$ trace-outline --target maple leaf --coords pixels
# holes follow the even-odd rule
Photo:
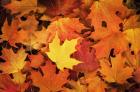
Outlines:
[[[87,90],[86,86],[81,84],[79,80],[78,81],[74,81],[72,80],[68,82],[67,85],[68,85],[72,88],[66,88],[65,87],[64,92],[87,92]]]
[[[73,66],[78,64],[81,62],[73,58],[70,58],[70,55],[74,52],[76,51],[75,47],[77,44],[77,39],[74,39],[70,41],[66,40],[65,41],[62,46],[61,44],[60,46],[60,41],[58,36],[56,32],[56,34],[55,37],[52,42],[53,43],[49,43],[49,50],[51,51],[47,52],[46,53],[51,60],[56,63],[57,67],[61,70],[64,70],[62,69],[67,68],[72,69]]]
[[[134,53],[136,53],[137,54],[140,50],[140,42],[139,44],[140,36],[139,38],[140,32],[140,28],[134,28],[136,29],[131,29],[125,30],[124,34],[126,34],[126,37],[129,42],[130,42],[132,46],[131,47],[133,51],[134,49]]]
[[[109,82],[116,82],[120,84],[123,84],[126,80],[127,78],[131,77],[133,70],[133,68],[125,65],[126,61],[126,57],[125,59],[122,55],[121,57],[121,54],[120,54],[116,55],[116,57],[112,58],[111,59],[111,65],[107,59],[101,59],[100,62],[101,69],[100,70],[101,74],[105,75],[104,76],[104,79]]]
[[[137,15],[132,15],[134,16],[130,16],[130,18],[124,20],[123,25],[124,23],[124,30],[132,29],[139,28],[140,26],[139,16]],[[132,24],[133,24],[133,25],[132,26]]]
[[[0,40],[4,41],[5,41],[5,40],[9,42],[9,44],[15,47],[17,46],[14,44],[18,43],[21,43],[25,45],[29,46],[35,49],[39,49],[43,46],[42,45],[47,43],[48,34],[46,33],[48,33],[46,29],[46,28],[43,27],[42,30],[38,31],[36,31],[36,28],[38,27],[36,27],[38,23],[34,16],[28,16],[28,20],[23,22],[23,21],[18,20],[20,19],[15,19],[13,20],[11,25],[8,25],[8,23],[6,20],[3,27],[2,28],[2,35],[0,35],[0,38],[3,38]],[[21,28],[21,30],[17,30],[20,28]]]
[[[20,23],[19,22],[18,20],[13,20],[11,25],[8,25],[8,21],[5,21],[5,22],[2,28],[2,35],[0,35],[0,37],[4,42],[5,40],[9,42],[9,44],[15,47],[15,43],[18,43],[24,41],[27,37],[27,33],[24,31],[18,31],[18,26],[16,26]]]
[[[43,63],[44,59],[43,54],[42,56],[40,52],[39,54],[35,55],[28,55],[29,58],[31,62],[30,65],[32,67],[37,68]]]
[[[17,84],[23,84],[25,82],[26,78],[26,74],[22,74],[22,72],[20,70],[19,72],[13,73],[13,77],[12,81]]]
[[[120,28],[119,25],[121,22],[122,24],[122,19],[118,16],[116,15],[116,11],[117,12],[123,16],[126,14],[127,8],[123,6],[122,1],[123,0],[101,0],[99,1],[94,1],[92,6],[91,7],[91,11],[87,18],[87,19],[91,19],[91,23],[94,27],[95,29],[95,33],[94,31],[91,35],[92,38],[97,39],[101,38],[108,35],[113,32],[118,32]]]
[[[69,39],[69,40],[79,37],[76,33],[80,33],[81,30],[85,28],[83,24],[79,22],[79,19],[77,18],[62,18],[58,19],[58,20],[53,22],[48,26],[47,30],[48,34],[47,32],[48,36],[48,42],[49,42],[54,38],[55,34],[55,32],[57,32],[61,40],[64,41],[65,39]]]
[[[114,33],[110,35],[107,36],[98,42],[94,45],[91,47],[95,48],[96,52],[96,56],[99,60],[99,58],[107,57],[108,58],[110,54],[111,49],[114,49],[114,54],[120,53],[124,51],[128,50],[128,42],[124,34],[120,32],[115,32],[117,33]]]
[[[48,34],[46,28],[43,27],[41,31],[35,31],[33,30],[26,32],[28,36],[25,40],[22,41],[22,43],[35,49],[41,49],[43,44],[46,44],[47,42]],[[23,31],[24,31],[24,30],[23,29]]]
[[[24,16],[26,15],[22,16],[18,15],[20,16],[16,16],[18,17],[13,19],[16,20],[18,20],[18,27],[16,24],[17,27],[30,32],[37,30],[37,27],[39,22],[37,21],[35,16],[31,15],[28,15]],[[24,18],[25,18],[25,19],[24,20]]]
[[[21,49],[16,53],[13,52],[12,49],[3,49],[2,52],[2,58],[6,60],[6,62],[2,63],[0,63],[0,70],[1,70],[5,73],[9,73],[7,74],[19,72],[19,71],[25,67],[23,66],[27,63],[25,61],[27,54],[26,54],[24,49],[23,48]]]
[[[19,92],[19,86],[14,83],[8,75],[4,74],[0,75],[0,92]]]
[[[4,6],[6,7],[6,8],[11,10],[13,14],[14,13],[22,12],[26,13],[30,11],[35,9],[37,6],[37,0],[30,0],[30,2],[27,0],[11,0],[11,3],[10,3]]]
[[[87,87],[88,91],[91,92],[105,92],[106,84],[96,75],[97,73],[96,72],[98,71],[95,71],[90,73],[84,76],[86,77],[81,79],[84,81],[88,84],[89,84]]]
[[[95,50],[92,48],[90,48],[91,44],[91,42],[85,40],[81,40],[83,41],[77,46],[77,51],[73,54],[73,58],[74,57],[78,60],[82,62],[83,63],[77,64],[79,65],[74,66],[74,70],[82,72],[90,72],[96,70],[99,66],[99,64],[95,55]]]
[[[67,15],[72,14],[73,10],[79,7],[81,3],[81,1],[79,0],[49,0],[45,1],[43,0],[38,1],[47,8],[45,13],[52,16],[63,15]]]
[[[67,70],[61,71],[60,70],[57,74],[56,71],[56,66],[54,65],[49,61],[47,61],[47,64],[45,66],[41,67],[41,68],[43,72],[43,77],[39,72],[33,71],[32,72],[31,77],[34,85],[38,87],[40,87],[40,92],[55,92],[60,91],[62,90],[62,86],[68,81],[67,78],[69,74]],[[39,79],[41,80],[38,80]]]

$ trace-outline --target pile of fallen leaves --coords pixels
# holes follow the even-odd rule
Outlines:
[[[140,24],[140,0],[0,0],[0,92],[140,92]]]

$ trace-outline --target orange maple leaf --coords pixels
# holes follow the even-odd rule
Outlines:
[[[117,13],[117,12],[123,15],[125,15],[125,13],[127,10],[127,8],[123,6],[122,1],[123,0],[102,0],[98,1],[94,1],[92,6],[91,8],[91,12],[88,16],[87,19],[91,19],[91,23],[94,27],[95,28],[95,32],[92,33],[91,37],[95,39],[98,39],[108,35],[109,34],[113,32],[118,32],[120,28],[119,25],[119,24],[123,22],[121,18],[115,14]]]
[[[81,30],[85,28],[83,24],[79,22],[79,19],[77,18],[62,18],[58,19],[58,20],[53,22],[48,26],[47,30],[48,34],[47,32],[48,38],[48,42],[50,42],[54,37],[56,32],[57,32],[62,42],[63,41],[66,39],[70,40],[78,37],[78,33],[77,35],[78,31],[80,33]]]
[[[108,82],[116,82],[122,84],[126,82],[126,78],[127,79],[132,76],[133,68],[126,65],[125,66],[126,62],[127,62],[125,57],[124,57],[120,54],[118,54],[115,58],[111,58],[111,65],[107,59],[101,59],[100,62],[101,69],[100,70],[101,74],[105,75],[104,76],[103,78]]]
[[[42,71],[43,71],[43,75],[42,76],[39,72],[33,71],[32,72],[31,77],[34,85],[38,87],[40,87],[40,92],[53,92],[60,91],[62,90],[62,86],[68,81],[67,78],[69,74],[67,70],[61,71],[60,70],[57,74],[56,71],[56,66],[54,65],[49,61],[47,61],[46,65],[41,67]]]

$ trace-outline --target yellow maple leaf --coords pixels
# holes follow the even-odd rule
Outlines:
[[[24,73],[23,75],[21,71],[18,72],[14,73],[13,76],[15,78],[11,79],[14,80],[12,81],[18,84],[23,84],[26,78],[26,75]]]
[[[22,68],[23,69],[26,62],[25,61],[27,54],[26,54],[24,49],[21,49],[16,53],[13,52],[12,49],[3,49],[2,52],[3,53],[2,58],[3,58],[7,61],[5,63],[1,63],[0,66],[0,70],[1,70],[5,73],[9,73],[7,74],[19,72]]]
[[[139,40],[140,42],[140,36],[139,38],[140,34],[140,28],[136,28],[134,29],[129,29],[124,31],[124,32],[126,35],[126,37],[131,44],[132,44],[131,48],[133,49],[136,54],[140,51],[140,45]]]
[[[131,77],[133,70],[134,69],[130,67],[125,65],[126,61],[126,58],[122,57],[121,54],[118,54],[115,58],[111,58],[111,65],[107,59],[104,59],[100,60],[101,69],[100,70],[101,74],[105,75],[104,76],[104,79],[109,82],[116,82],[120,84],[123,84],[126,80],[127,78]]]
[[[81,62],[75,59],[71,58],[70,59],[70,55],[74,52],[76,51],[75,47],[77,43],[77,39],[74,39],[70,41],[66,40],[65,41],[62,46],[61,44],[60,46],[60,39],[58,37],[57,32],[55,36],[55,37],[52,42],[52,43],[49,44],[49,50],[51,51],[47,52],[46,52],[48,56],[52,61],[56,63],[57,67],[61,70],[64,70],[62,69],[67,68],[72,69],[73,66],[78,64]]]

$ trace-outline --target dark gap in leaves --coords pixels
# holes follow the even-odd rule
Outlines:
[[[29,16],[33,16],[34,15],[34,11],[32,9],[28,14]]]
[[[86,75],[84,73],[80,72],[79,71],[78,78],[84,77]]]
[[[126,89],[125,92],[130,92],[130,91]]]
[[[36,19],[39,20],[43,15],[43,13],[34,12],[36,13],[34,14]]]
[[[25,61],[30,61],[29,57],[27,56],[25,59]]]
[[[140,1],[138,0],[127,0],[124,4],[130,9],[136,9],[136,10],[140,9]]]
[[[56,67],[56,72],[55,70],[56,74],[58,74],[60,70]]]
[[[32,80],[27,78],[26,77],[25,83],[30,83],[28,82],[32,83]]]
[[[57,15],[63,18],[66,17],[62,14]]]
[[[0,25],[0,35],[2,35],[2,30]],[[1,39],[1,38],[0,37],[0,39]]]
[[[89,52],[91,53],[93,49],[92,47],[89,47]]]
[[[26,49],[27,48],[26,45],[23,45],[23,49]]]
[[[0,57],[0,62],[2,62],[3,63],[7,61],[5,60],[4,59]]]
[[[26,21],[28,19],[24,16],[23,16],[19,18],[23,21]]]
[[[32,50],[32,54],[37,55],[38,54],[38,50],[34,49]]]
[[[52,7],[57,6],[57,4],[56,0],[38,0],[38,3],[47,7],[48,8],[54,8]]]
[[[22,28],[20,26],[17,30],[17,31],[21,31]]]
[[[91,29],[83,29],[82,28],[81,33],[83,36],[83,37],[87,37],[91,35],[92,32]]]
[[[26,92],[40,92],[40,88],[36,86],[32,85],[28,87],[25,91]]]
[[[115,82],[110,83],[108,84],[114,88],[120,88],[121,85]]]
[[[49,28],[47,27],[49,26],[51,22],[49,21],[43,21],[43,25],[45,28]]]
[[[134,55],[135,54],[134,51],[131,51],[131,55]]]
[[[44,76],[44,74],[41,68],[39,67],[38,69],[41,75]]]
[[[134,2],[134,6],[135,4],[136,9],[140,9],[140,0],[133,0]]]
[[[7,19],[8,25],[11,25],[13,17],[11,14],[11,10],[7,10],[6,13],[7,11]]]
[[[88,20],[82,19],[80,17],[79,21],[83,24],[85,25],[83,26],[90,28],[91,26],[91,19],[86,19]]]
[[[100,80],[104,80],[102,76],[101,72],[97,71],[96,75],[102,79]]]
[[[37,71],[39,71],[39,69],[34,67],[30,67],[34,70]]]
[[[4,23],[4,22],[6,19],[6,9],[4,7],[0,6],[0,27],[2,27]]]
[[[2,47],[0,42],[0,57],[2,54]]]
[[[131,77],[126,80],[130,83],[135,83],[136,82],[133,77]]]
[[[2,73],[4,72],[0,70],[0,73]]]
[[[95,39],[91,38],[86,39],[91,42],[94,42],[94,40]]]
[[[21,14],[21,12],[17,12],[17,13],[12,14],[13,18],[14,18],[19,15]]]
[[[43,66],[47,65],[46,64],[46,62],[44,62],[40,65]]]
[[[106,21],[102,21],[102,27],[108,28],[107,27],[107,25]]]
[[[0,50],[0,55],[1,57],[2,53]]]
[[[38,20],[39,24],[38,22],[38,29],[41,31],[43,25],[45,28],[49,28],[48,27],[51,22],[50,21],[46,21]]]
[[[123,23],[120,23],[119,26],[120,27],[119,31],[123,32],[123,27],[124,29]]]
[[[26,72],[26,78],[25,83],[29,83],[29,84],[33,82],[31,78],[30,79],[31,73],[32,72]]]
[[[110,55],[111,57],[115,57],[114,50],[114,49],[113,47],[110,51]]]
[[[68,88],[69,89],[74,89],[74,88],[70,83],[66,83],[65,85],[64,83],[64,87]]]
[[[134,92],[135,89],[140,88],[140,84],[137,83],[135,84],[128,89],[129,91],[130,92]]]
[[[42,44],[41,47],[46,47],[46,44]]]
[[[8,75],[12,78],[10,79],[14,79],[14,77],[12,73]]]
[[[90,31],[90,29],[82,29],[81,32],[81,34],[83,34]]]
[[[18,53],[16,52],[20,49],[13,47],[12,48],[13,52],[16,53]]]
[[[11,47],[8,41],[3,41],[2,46],[5,48],[10,49]]]
[[[132,45],[132,44],[130,42],[128,45],[130,49]]]
[[[78,79],[77,72],[72,70],[69,71],[70,75],[69,74],[68,79],[77,81]]]
[[[127,1],[128,0],[123,0],[123,3],[126,3]]]
[[[12,1],[10,0],[0,0],[0,5],[5,5],[10,3]]]
[[[55,62],[50,62],[54,65],[56,65]]]
[[[27,54],[31,55],[34,54],[32,55],[37,55],[38,54],[38,50],[34,49],[33,49],[29,51],[26,51],[26,53],[29,53]]]
[[[38,30],[36,31],[41,31],[42,29],[42,25],[43,21],[41,20],[37,21],[39,22],[38,25]]]
[[[91,32],[94,32],[95,30],[94,26],[89,27],[91,28]]]
[[[140,14],[140,9],[135,13],[138,15]]]
[[[22,45],[21,43],[15,43],[15,44],[19,49],[23,46]]]
[[[115,12],[116,16],[120,17],[121,16],[121,12],[117,11]]]
[[[42,25],[43,21],[41,20],[37,21],[39,22],[38,25]]]
[[[134,84],[135,88],[140,88],[140,84],[135,84],[135,86]]]

